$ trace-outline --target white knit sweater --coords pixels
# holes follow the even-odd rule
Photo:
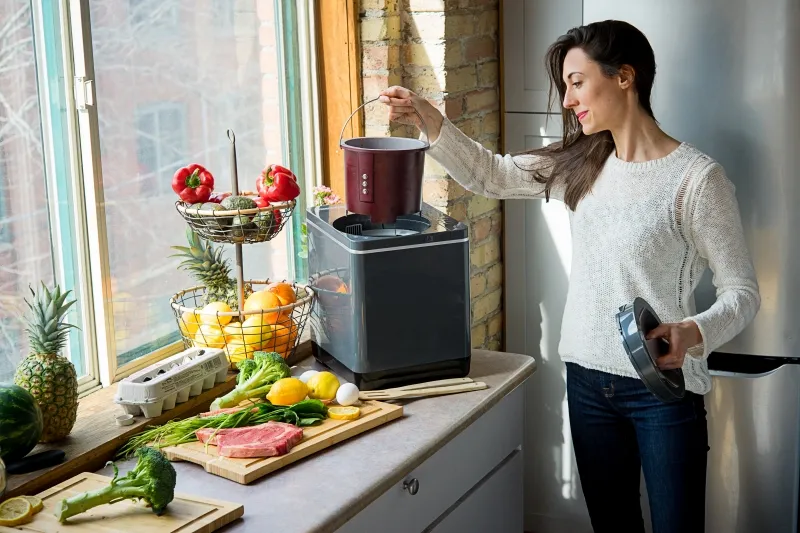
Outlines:
[[[708,354],[737,335],[751,322],[761,305],[758,284],[744,237],[734,188],[720,164],[687,143],[662,158],[645,162],[624,162],[611,153],[592,190],[570,214],[573,253],[568,293],[564,312],[559,349],[561,360],[622,376],[638,377],[623,347],[615,319],[620,307],[639,297],[645,298],[663,322],[696,321],[704,342],[690,350],[683,366],[686,389],[703,395],[712,388],[706,361]],[[535,182],[528,170],[544,160],[531,156],[496,155],[462,133],[446,118],[439,135],[427,153],[442,165],[454,179],[473,193],[500,199],[544,198],[544,185]],[[693,293],[706,266],[712,268],[717,300],[708,310],[696,313]],[[563,189],[553,188],[551,198],[563,200]]]

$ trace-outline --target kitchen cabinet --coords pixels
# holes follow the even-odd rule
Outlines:
[[[176,491],[244,504],[244,517],[226,527],[225,532],[278,531],[288,533],[380,533],[433,531],[437,533],[508,532],[520,533],[523,516],[523,428],[526,424],[525,397],[532,395],[527,383],[537,370],[536,360],[526,355],[473,349],[469,377],[489,385],[485,390],[402,401],[403,417],[349,439],[245,485],[206,472],[201,466],[186,462],[173,463],[177,473]],[[324,368],[311,357],[297,364],[296,373]],[[122,476],[136,465],[135,457],[117,463]],[[114,474],[109,466],[97,472],[107,476]]]
[[[406,533],[428,531],[439,533],[492,531],[498,533],[522,531],[523,509],[522,447],[524,411],[523,386],[519,386],[418,466],[410,471],[363,510],[337,530],[338,533],[360,533],[374,531],[385,533]],[[490,524],[488,528],[477,524]]]
[[[571,28],[582,25],[583,11],[583,0],[560,0],[556,2],[545,0],[505,0],[502,5],[503,15],[503,35],[505,111],[513,113],[546,113],[548,109],[548,96],[549,82],[544,65],[544,56],[551,43]]]

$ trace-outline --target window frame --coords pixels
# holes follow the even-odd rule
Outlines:
[[[71,331],[67,348],[71,360],[75,352],[81,352],[82,374],[78,380],[78,394],[85,394],[97,388],[100,383],[95,337],[95,324],[91,297],[87,289],[90,265],[84,220],[85,208],[80,166],[76,117],[70,110],[74,109],[74,95],[71,88],[73,69],[71,58],[70,29],[66,19],[67,7],[66,0],[45,0],[31,3],[31,9],[41,124],[45,179],[48,192],[48,206],[54,275],[56,280],[64,290],[71,290],[78,303],[74,308],[79,314],[80,330]],[[56,134],[56,124],[60,125],[61,136]],[[66,112],[61,112],[60,105],[66,106]],[[59,201],[63,194],[67,199],[63,202]],[[55,73],[57,81],[51,80]]]
[[[47,57],[44,53],[45,18],[54,16],[40,2],[34,2],[34,36],[37,46],[37,74],[40,80],[46,173],[50,190],[59,191],[67,186],[74,202],[74,258],[78,265],[76,294],[81,298],[82,324],[81,337],[83,341],[86,376],[81,379],[79,392],[85,394],[100,386],[105,387],[159,360],[184,350],[180,340],[118,367],[115,342],[110,269],[96,94],[89,3],[82,0],[45,0],[56,14],[60,35],[60,57]],[[283,156],[305,183],[290,223],[284,229],[289,248],[289,271],[298,281],[307,279],[307,265],[296,255],[300,248],[301,226],[305,221],[305,207],[311,200],[313,187],[320,183],[319,128],[313,7],[307,6],[305,0],[275,0],[278,59],[284,118],[291,117],[298,120],[284,120]],[[64,91],[67,109],[65,126],[69,134],[67,161],[70,177],[66,184],[57,182],[56,155],[53,139],[54,109],[52,109],[47,65],[60,60],[63,73],[60,89]],[[49,205],[51,220],[61,220],[58,203],[52,200]],[[310,158],[303,148],[308,145],[317,147]],[[63,282],[64,268],[56,268],[57,279]],[[65,251],[53,249],[60,264]]]

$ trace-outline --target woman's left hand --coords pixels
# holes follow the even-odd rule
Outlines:
[[[647,335],[647,339],[661,338],[667,341],[670,349],[666,355],[660,356],[657,360],[657,366],[662,370],[677,369],[682,367],[686,354],[688,349],[702,342],[702,335],[697,325],[693,320],[676,323],[663,323],[651,331]]]

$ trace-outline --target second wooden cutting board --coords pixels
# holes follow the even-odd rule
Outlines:
[[[285,455],[275,457],[257,458],[229,458],[218,456],[216,452],[216,446],[208,446],[208,454],[204,443],[194,442],[166,448],[162,450],[171,461],[188,461],[203,466],[207,472],[211,473],[242,484],[247,484],[285,466],[328,447],[402,416],[403,406],[376,401],[362,401],[359,405],[361,413],[357,420],[337,420],[328,418],[318,425],[303,428],[304,432],[303,440]]]
[[[34,516],[32,522],[12,528],[0,526],[0,533],[16,533],[20,531],[33,533],[210,533],[241,517],[244,511],[243,505],[178,493],[160,517],[155,514],[141,502],[126,500],[114,504],[98,506],[71,518],[64,524],[59,523],[55,516],[56,507],[62,499],[71,497],[86,491],[96,490],[109,485],[112,478],[93,473],[82,473],[37,495],[43,500],[44,508]]]

